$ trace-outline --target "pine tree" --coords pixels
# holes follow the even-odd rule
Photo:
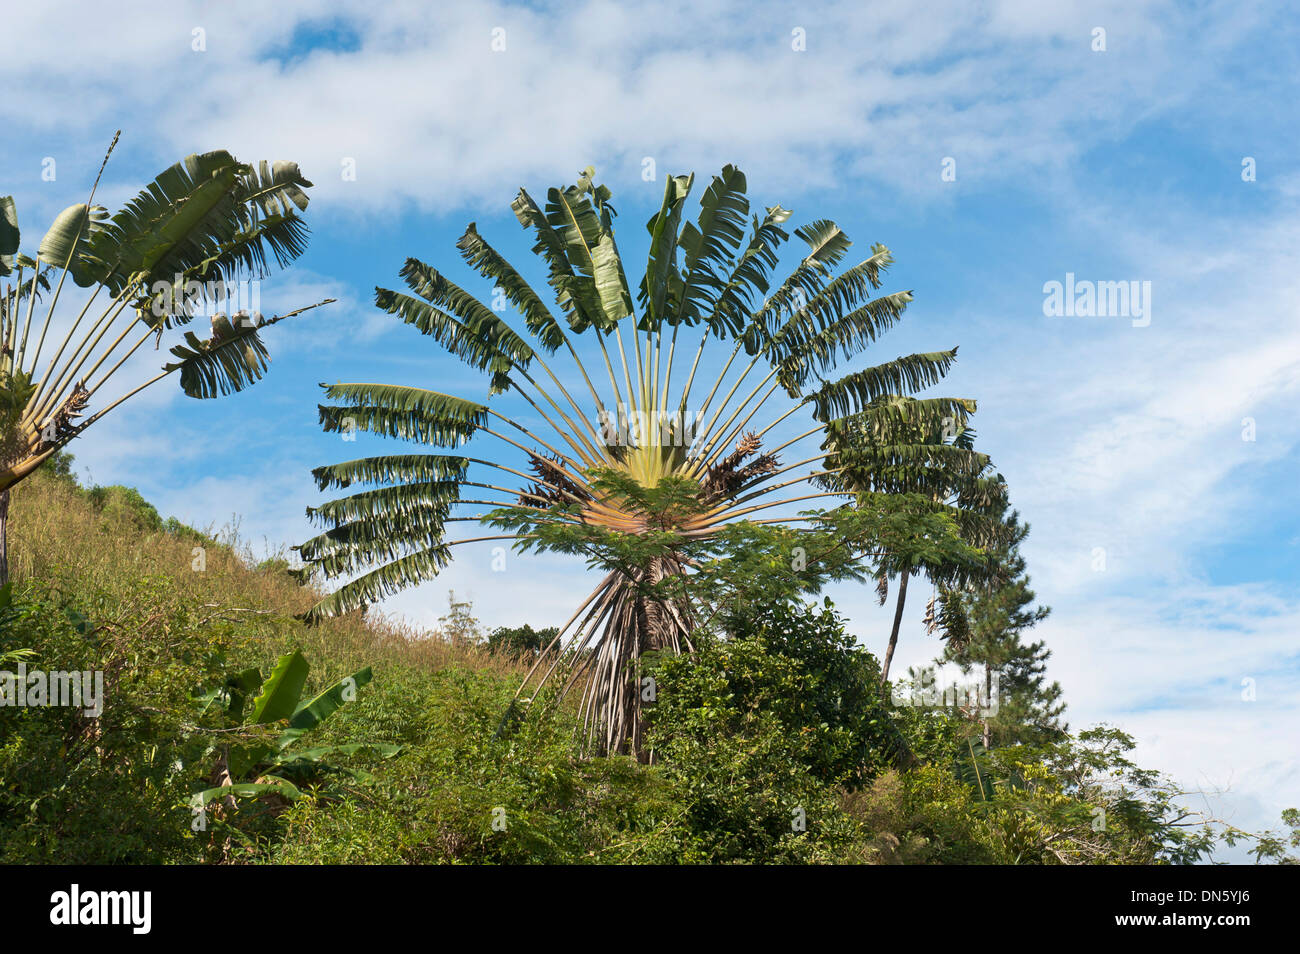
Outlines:
[[[1012,511],[1003,519],[1009,531],[1009,544],[994,554],[999,570],[987,584],[945,593],[943,616],[948,643],[942,660],[959,664],[965,672],[982,671],[987,691],[991,691],[993,674],[998,674],[998,709],[984,720],[984,742],[987,748],[1019,744],[1042,744],[1062,740],[1068,727],[1061,719],[1065,709],[1060,684],[1046,679],[1046,663],[1051,654],[1042,641],[1025,643],[1021,635],[1048,616],[1051,608],[1036,604],[1019,546],[1029,533],[1029,526],[1020,522],[1018,512]]]

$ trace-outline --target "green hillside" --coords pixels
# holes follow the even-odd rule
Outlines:
[[[1211,828],[1175,826],[1177,797],[1164,783],[1124,761],[1127,740],[1113,729],[986,753],[970,720],[952,711],[893,708],[879,695],[879,663],[848,635],[832,609],[772,610],[764,624],[655,667],[651,765],[629,757],[581,758],[574,705],[538,698],[526,712],[510,703],[535,651],[508,632],[482,639],[462,606],[444,632],[424,632],[359,611],[309,627],[295,619],[318,599],[275,559],[256,565],[235,538],[215,538],[160,517],[134,490],[78,487],[63,467],[40,472],[15,490],[11,531],[13,582],[0,601],[0,670],[101,670],[107,703],[97,718],[73,707],[0,706],[0,862],[141,863],[423,863],[565,862],[1144,863],[1202,858],[1215,837]],[[249,719],[281,658],[298,651],[307,664],[303,701],[369,666],[373,674],[273,764],[265,754],[298,715],[260,725]],[[243,797],[216,797],[195,810],[192,795],[223,783]]]

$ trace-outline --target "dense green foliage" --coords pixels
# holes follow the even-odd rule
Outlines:
[[[227,863],[1175,863],[1206,859],[1216,833],[1177,807],[1185,800],[1165,781],[1129,762],[1130,738],[1106,727],[1031,745],[980,745],[981,724],[954,709],[894,707],[878,692],[879,663],[855,641],[831,607],[776,601],[762,611],[734,614],[691,655],[649,658],[644,669],[654,759],[648,766],[628,757],[582,758],[574,705],[546,693],[526,709],[510,705],[522,672],[509,656],[457,636],[477,627],[465,603],[454,603],[445,632],[404,636],[354,618],[352,630],[308,628],[294,618],[293,585],[273,560],[199,582],[183,561],[170,572],[146,572],[119,556],[63,573],[51,552],[46,579],[20,579],[0,597],[0,668],[101,670],[105,675],[105,707],[97,719],[69,707],[0,706],[0,862]],[[132,514],[97,511],[88,492],[67,496],[66,480],[51,474],[26,483],[18,497],[19,524],[48,494],[64,520],[99,526],[107,543],[157,549],[159,536],[137,527]],[[253,791],[231,810],[216,796],[200,820],[190,798],[213,784],[217,755],[240,744],[258,750],[230,780],[266,784],[268,775],[290,778],[297,796]],[[282,750],[298,760],[272,753],[302,705],[368,665],[374,676]],[[300,679],[281,711],[252,716],[258,700],[296,650]],[[1284,859],[1295,835],[1266,835],[1254,848],[1264,858]],[[499,650],[520,635],[497,632]],[[189,544],[175,541],[181,562]]]
[[[201,858],[184,801],[197,786],[176,766],[197,755],[192,735],[196,714],[189,695],[194,687],[218,675],[223,655],[254,634],[210,617],[171,579],[143,579],[121,595],[86,589],[72,598],[29,584],[16,586],[10,605],[0,611],[0,652],[20,648],[32,649],[28,669],[103,671],[106,703],[99,719],[88,719],[80,708],[0,706],[0,860],[7,862],[105,863],[151,863]]]
[[[489,648],[493,651],[519,656],[539,653],[549,645],[559,633],[558,627],[546,627],[536,630],[528,624],[516,627],[496,627],[488,637]]]

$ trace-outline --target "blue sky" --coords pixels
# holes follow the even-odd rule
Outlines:
[[[637,263],[665,173],[697,172],[696,195],[726,161],[746,170],[754,208],[782,203],[798,223],[830,216],[855,240],[854,253],[883,241],[897,258],[886,287],[916,291],[905,320],[870,353],[876,360],[960,344],[960,359],[940,391],[979,399],[976,427],[1033,532],[1025,548],[1037,593],[1054,612],[1035,634],[1047,641],[1076,726],[1109,720],[1140,738],[1140,758],[1206,795],[1212,810],[1248,828],[1275,825],[1281,808],[1300,802],[1296,755],[1300,706],[1300,523],[1290,491],[1300,458],[1298,285],[1297,20],[1283,3],[1024,3],[819,4],[792,11],[779,4],[278,4],[273,18],[259,5],[162,4],[126,29],[111,13],[52,2],[11,12],[0,65],[8,86],[0,164],[29,241],[86,191],[115,128],[124,130],[99,198],[114,208],[159,170],[189,152],[226,147],[243,159],[295,159],[313,181],[311,250],[289,271],[262,284],[267,314],[331,296],[340,303],[268,333],[273,370],[254,390],[217,402],[193,402],[162,386],[110,415],[71,448],[95,482],[135,484],[165,512],[202,526],[238,521],[258,549],[299,543],[310,533],[302,510],[318,500],[309,468],[395,445],[341,442],[316,426],[317,381],[390,380],[480,396],[482,383],[430,343],[372,308],[373,286],[396,287],[402,260],[415,255],[486,296],[453,247],[468,221],[514,261],[527,263],[529,243],[508,209],[519,186],[541,195],[590,163],[613,190],[624,257]],[[486,624],[561,622],[589,582],[579,564],[512,556],[505,576],[490,571],[490,553],[468,548],[441,580],[390,600],[386,608],[430,625],[445,609],[447,588],[470,595]],[[1044,284],[1070,273],[1080,280],[1151,282],[1151,320],[1044,317]],[[868,647],[881,651],[889,620],[867,591],[845,588],[833,594]],[[898,652],[902,668],[933,656],[916,601]],[[55,181],[40,178],[44,158],[56,159]],[[1255,679],[1255,702],[1242,701],[1242,680]],[[955,160],[956,180],[940,177],[944,158]],[[505,50],[492,51],[493,29],[504,30]],[[655,161],[655,182],[641,179],[646,158]],[[1094,29],[1105,29],[1106,50],[1094,51]]]

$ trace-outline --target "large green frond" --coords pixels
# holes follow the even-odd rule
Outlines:
[[[913,296],[909,290],[873,299],[847,314],[843,314],[817,328],[815,320],[803,320],[797,315],[773,338],[769,340],[766,350],[769,360],[779,369],[778,380],[794,397],[812,374],[821,374],[835,367],[841,359],[848,361],[900,319]]]
[[[307,515],[312,521],[330,529],[296,548],[313,573],[322,573],[327,577],[336,577],[440,543],[446,519],[459,497],[459,481],[448,480],[413,483],[375,489],[335,500],[316,508],[308,508]]]
[[[753,322],[765,337],[770,337],[776,328],[819,296],[828,283],[833,268],[843,257],[852,242],[834,222],[827,220],[818,220],[795,230],[795,234],[809,246],[809,252],[781,285],[754,314]]]
[[[450,455],[416,454],[405,454],[363,458],[315,468],[312,473],[319,489],[346,488],[354,483],[367,484],[380,484],[424,480],[464,480],[471,461],[467,458]]]
[[[678,243],[683,253],[682,272],[684,276],[680,320],[688,324],[696,324],[712,313],[726,284],[722,277],[733,264],[744,240],[746,223],[749,212],[746,177],[736,166],[728,165],[714,179],[702,198],[697,224],[688,223],[682,227]]]
[[[640,330],[657,330],[666,318],[679,312],[683,281],[676,262],[679,236],[679,222],[693,183],[693,176],[668,176],[661,208],[647,223],[647,229],[650,234],[650,246],[646,271],[639,288],[638,301],[644,311]]]
[[[618,321],[632,313],[632,299],[615,242],[611,221],[612,211],[607,205],[598,209],[592,198],[598,198],[585,176],[578,185],[548,190],[546,217],[549,224],[563,238],[565,254],[576,278],[590,283],[600,308],[599,327],[604,330],[614,327]]]
[[[533,356],[532,348],[498,316],[471,295],[449,281],[434,269],[415,259],[408,259],[400,272],[408,285],[420,295],[419,299],[386,289],[376,288],[376,305],[437,340],[446,350],[473,368],[491,372],[490,394],[506,391],[510,385],[509,371],[513,368],[525,369]],[[449,308],[450,314],[435,305]]]
[[[101,206],[91,206],[81,203],[69,207],[58,215],[39,244],[37,255],[41,262],[63,268],[65,264],[69,266],[70,273],[77,284],[89,284],[84,278],[85,263],[95,234],[104,228],[104,223],[108,216],[107,210]]]
[[[779,260],[778,249],[790,237],[781,226],[792,214],[778,205],[767,210],[762,221],[755,215],[752,222],[753,230],[750,241],[733,268],[708,319],[710,331],[719,338],[740,336],[750,323],[753,296],[763,296],[768,291],[770,273]]]
[[[72,273],[80,286],[102,281],[114,294],[129,284],[147,287],[159,280],[171,283],[177,274],[200,279],[216,276],[228,281],[242,273],[264,274],[269,253],[281,267],[299,256],[306,247],[307,226],[295,213],[307,207],[306,188],[311,186],[294,162],[261,163],[256,169],[238,162],[226,151],[189,156],[158,175],[151,184],[93,234],[89,249]]]
[[[257,332],[262,329],[308,309],[301,309],[268,319],[255,326],[247,315],[233,322],[223,314],[212,318],[213,337],[202,341],[192,332],[185,332],[184,343],[171,347],[171,354],[180,360],[164,365],[165,372],[179,370],[181,389],[190,397],[208,399],[242,390],[260,379],[269,367],[269,353]]]
[[[362,608],[409,587],[433,579],[450,560],[449,547],[445,544],[437,544],[406,555],[373,570],[347,583],[315,605],[305,616],[309,621],[336,616]]]
[[[553,352],[564,343],[565,337],[562,328],[538,295],[509,263],[477,233],[475,225],[471,223],[456,245],[466,262],[483,276],[493,281],[511,303],[523,314],[527,327],[548,354]]]
[[[586,276],[576,274],[570,264],[563,235],[549,223],[546,215],[526,191],[521,189],[511,207],[523,227],[534,229],[537,239],[532,251],[546,259],[549,267],[548,281],[568,322],[575,333],[581,333],[588,327],[604,328],[605,324],[600,301],[593,281]]]
[[[487,422],[487,409],[485,405],[429,390],[395,385],[350,383],[321,384],[328,399],[350,402],[343,405],[319,405],[321,426],[328,432],[348,433],[358,430],[440,446],[459,446],[473,436]]]
[[[436,506],[448,506],[459,499],[460,479],[444,479],[406,483],[362,491],[307,509],[307,516],[318,525],[338,526],[349,521],[399,518],[403,520],[414,517],[426,508]]]
[[[887,395],[918,391],[937,383],[947,373],[957,354],[957,347],[947,351],[922,353],[905,356],[875,367],[852,373],[832,382],[826,382],[808,398],[815,408],[814,417],[823,423],[833,417],[841,417],[861,410],[871,403]]]

